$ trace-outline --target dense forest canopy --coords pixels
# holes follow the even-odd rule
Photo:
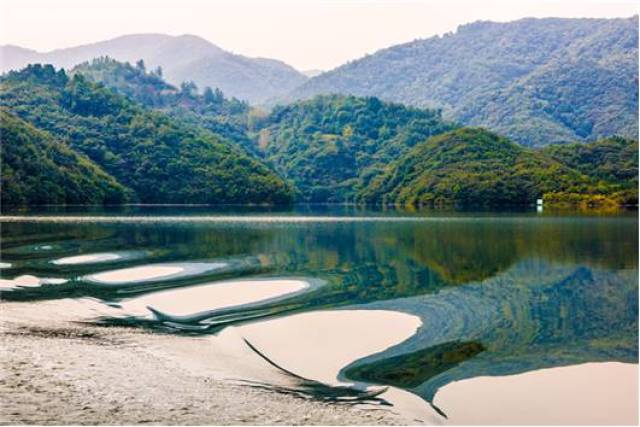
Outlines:
[[[619,182],[631,187],[636,187],[638,183],[638,141],[631,140],[619,137],[613,137],[587,144],[579,144],[579,143],[547,146],[541,151],[553,158],[595,179],[608,182]]]
[[[417,143],[431,136],[454,128],[453,124],[443,121],[438,110],[423,110],[382,102],[376,98],[358,98],[350,96],[320,96],[311,100],[274,108],[271,114],[257,123],[259,144],[264,150],[266,158],[272,162],[280,173],[295,184],[301,200],[317,202],[351,202],[358,190],[367,186],[371,179],[381,172],[386,164],[400,156]]]
[[[275,107],[269,112],[258,110],[239,100],[226,98],[219,89],[199,88],[190,81],[175,87],[164,80],[162,69],[148,70],[142,60],[133,65],[105,57],[76,66],[70,73],[49,66],[34,65],[18,72],[11,72],[0,79],[0,105],[3,109],[2,162],[3,202],[8,204],[149,202],[156,203],[266,203],[277,204],[294,202],[371,203],[426,205],[527,205],[542,197],[550,203],[589,205],[637,204],[638,162],[638,141],[613,136],[593,143],[555,144],[532,150],[481,128],[463,128],[442,118],[441,110],[422,109],[386,102],[374,97],[328,95]]]
[[[391,165],[365,189],[359,193],[359,198],[365,202],[408,205],[425,205],[429,206],[450,204],[466,206],[533,205],[537,199],[553,194],[553,202],[562,202],[562,194],[605,195],[621,198],[626,202],[637,200],[638,157],[624,158],[620,155],[638,143],[618,138],[617,143],[609,152],[612,164],[626,163],[629,168],[635,163],[635,170],[622,178],[614,175],[600,176],[589,168],[593,159],[584,158],[566,162],[560,154],[550,155],[549,150],[530,150],[482,128],[461,128],[432,138],[418,145]],[[587,151],[594,152],[607,141],[589,144]]]
[[[462,128],[433,138],[419,145],[390,166],[380,178],[360,195],[365,201],[397,204],[428,205],[451,203],[467,205],[530,204],[552,187],[563,188],[585,179],[575,172],[558,163],[529,151],[497,135],[478,128]]]
[[[70,147],[84,154],[118,180],[120,184],[133,191],[137,200],[147,203],[287,203],[291,201],[292,192],[289,186],[263,163],[237,145],[220,138],[203,128],[185,125],[163,113],[151,111],[103,86],[92,82],[79,73],[70,77],[62,70],[57,71],[51,66],[33,65],[19,72],[11,72],[0,81],[0,104],[17,116],[57,138],[67,141]]]
[[[259,154],[257,147],[246,133],[250,106],[246,103],[233,98],[227,99],[219,88],[204,87],[201,91],[193,81],[183,82],[178,88],[164,81],[162,68],[158,67],[154,70],[147,70],[144,61],[140,60],[134,65],[117,61],[107,56],[80,64],[72,69],[71,74],[81,74],[94,82],[98,82],[150,108],[164,112],[183,124],[206,128],[220,137],[239,144],[253,154]]]
[[[466,125],[483,126],[525,145],[542,145],[561,142],[591,141],[615,135],[637,139],[638,131],[638,16],[624,19],[524,19],[508,23],[478,22],[459,27],[456,32],[390,47],[312,78],[294,91],[285,100],[309,98],[319,94],[349,94],[359,96],[376,96],[382,99],[422,107],[443,109],[444,116]]]
[[[0,133],[2,141],[0,145],[2,164],[2,180],[1,203],[11,205],[34,204],[93,204],[122,203],[128,200],[129,195],[127,190],[91,160],[71,149],[64,141],[56,140],[48,133],[37,129],[31,125],[8,112],[4,108],[0,110]]]

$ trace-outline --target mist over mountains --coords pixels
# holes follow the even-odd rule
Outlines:
[[[158,34],[138,34],[124,36],[96,43],[42,53],[14,46],[1,46],[0,51],[1,71],[20,69],[31,63],[41,63],[69,69],[78,64],[98,57],[107,56],[120,61],[136,62],[142,58],[149,70],[161,66],[163,74],[170,83],[179,84],[185,81],[192,81],[202,88],[206,86],[220,89],[227,95],[258,104],[288,92],[307,80],[306,76],[283,62],[278,60],[262,58],[251,58],[226,51],[202,38],[193,35],[173,36]]]
[[[235,97],[255,105],[283,103],[329,94],[369,96],[417,107],[442,109],[445,118],[467,125],[483,126],[512,138],[521,144],[533,146],[579,141],[589,141],[613,135],[636,138],[638,126],[638,16],[628,18],[608,19],[523,19],[509,23],[477,22],[461,26],[455,32],[390,47],[323,73],[316,70],[301,72],[279,60],[247,57],[231,53],[199,37],[190,35],[172,36],[157,34],[128,35],[97,43],[43,53],[14,46],[1,46],[2,71],[19,69],[30,63],[48,63],[68,69],[80,63],[97,57],[108,56],[120,61],[135,62],[142,58],[149,70],[161,65],[166,80],[175,85],[191,80],[201,89],[208,86],[222,90],[226,96]]]
[[[456,32],[391,47],[347,64],[309,80],[290,94],[289,99],[308,98],[318,94],[335,93],[377,97],[414,106],[443,109],[445,117],[469,125],[481,125],[508,136],[525,145],[544,145],[550,143],[591,140],[616,134],[636,138],[638,129],[638,21],[636,17],[622,19],[524,19],[508,23],[478,22],[462,26]]]
[[[638,159],[638,17],[623,19],[525,19],[509,23],[478,22],[460,27],[456,33],[394,46],[310,78],[279,61],[236,56],[196,36],[132,35],[90,45],[41,53],[13,46],[1,47],[3,70],[12,70],[0,77],[0,100],[4,186],[3,202],[8,204],[144,202],[276,204],[297,202],[426,205],[522,205],[539,199],[575,205],[637,205]]]

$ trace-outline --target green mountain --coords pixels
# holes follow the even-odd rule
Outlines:
[[[0,113],[0,131],[1,139],[0,150],[2,161],[2,182],[1,201],[3,205],[46,204],[94,204],[121,203],[127,200],[127,190],[112,177],[85,156],[75,152],[64,142],[54,138],[48,133],[39,130],[2,109]]]
[[[587,144],[576,143],[572,144],[556,145],[545,147],[542,152],[572,168],[595,179],[609,183],[619,183],[627,187],[638,187],[638,152],[639,148],[638,141],[617,137],[619,138],[609,138]]]
[[[63,70],[56,71],[52,66],[33,65],[19,72],[9,72],[0,82],[0,104],[13,114],[57,138],[65,140],[73,150],[83,153],[125,187],[133,190],[135,198],[141,202],[150,203],[290,203],[292,194],[290,187],[263,163],[238,146],[202,128],[181,123],[160,112],[153,112],[101,85],[90,82],[79,73],[70,78]]]
[[[615,135],[638,138],[638,16],[626,19],[524,19],[507,23],[479,22],[459,27],[456,32],[391,47],[351,62],[311,79],[292,92],[287,99],[305,99],[320,94],[347,94],[359,96],[375,96],[385,100],[421,107],[442,108],[444,117],[467,125],[482,126],[509,137],[524,145],[543,145],[552,143],[590,141]]]
[[[76,67],[69,75],[50,66],[35,65],[0,78],[0,105],[5,111],[3,141],[3,203],[12,204],[69,203],[118,203],[126,200],[154,203],[279,204],[295,202],[356,202],[413,205],[527,205],[542,197],[551,204],[594,205],[637,204],[638,162],[638,142],[622,138],[611,138],[592,143],[552,145],[534,151],[481,128],[461,128],[442,119],[440,110],[419,109],[362,97],[332,95],[275,107],[269,114],[261,114],[243,102],[225,98],[220,91],[207,88],[201,94],[191,82],[177,88],[164,81],[160,71],[148,72],[142,63],[134,65],[103,58]]]
[[[431,205],[450,204],[475,206],[524,205],[533,203],[547,193],[608,194],[620,189],[619,185],[610,181],[599,183],[587,174],[580,171],[588,168],[589,160],[571,163],[556,159],[545,152],[528,149],[481,128],[462,128],[434,137],[418,145],[387,168],[383,174],[372,181],[370,185],[359,193],[359,199],[371,203],[415,205]],[[628,186],[634,177],[612,180]],[[634,179],[637,179],[637,159]]]
[[[247,122],[250,108],[248,104],[233,98],[228,100],[219,89],[203,88],[201,95],[194,82],[183,82],[178,89],[165,81],[161,69],[147,71],[143,62],[139,61],[136,65],[120,62],[108,57],[101,57],[78,65],[71,70],[71,74],[79,73],[95,82],[99,82],[125,96],[150,108],[164,112],[184,124],[203,127],[222,137],[239,144],[248,151],[254,154],[260,154],[256,144],[247,135]]]
[[[338,96],[322,96],[311,100],[274,108],[271,114],[254,124],[257,131],[258,143],[267,158],[281,174],[295,185],[301,201],[322,202],[338,202],[353,201],[357,191],[366,188],[371,180],[381,172],[387,164],[405,153],[413,146],[431,136],[455,128],[452,124],[442,121],[439,111],[415,109],[396,104],[385,103],[375,98],[362,98]]]

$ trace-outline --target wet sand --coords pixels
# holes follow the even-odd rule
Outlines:
[[[67,265],[88,264],[108,262],[122,259],[122,255],[115,253],[95,253],[97,254],[92,254],[73,256],[61,258],[56,260],[52,261],[53,264],[60,265]]]
[[[259,302],[295,294],[310,287],[310,283],[300,280],[236,280],[220,282],[215,282],[151,293],[126,301],[120,305],[127,314],[142,315],[148,315],[152,313],[146,307],[151,307],[167,315],[174,316],[184,316]]]
[[[249,387],[233,379],[231,368],[246,366],[244,373],[258,379],[276,378],[277,374],[254,354],[235,339],[236,348],[222,347],[227,341],[212,337],[200,338],[148,333],[137,329],[107,328],[72,322],[79,317],[94,315],[98,306],[69,300],[36,303],[0,303],[0,423],[5,424],[223,424],[273,424],[288,425],[311,424],[336,425],[340,424],[363,425],[416,424],[412,421],[387,409],[371,406],[338,406]],[[230,328],[228,334],[238,333],[237,328]]]
[[[184,263],[172,263],[147,265],[107,271],[86,276],[85,280],[93,283],[105,285],[112,285],[135,284],[195,276],[203,273],[221,269],[228,264],[222,263],[186,262]]]
[[[418,317],[404,313],[382,310],[333,310],[331,311],[313,311],[240,326],[242,335],[267,354],[274,361],[299,375],[329,384],[338,385],[345,382],[338,378],[340,369],[361,358],[382,351],[411,337],[422,324]]]

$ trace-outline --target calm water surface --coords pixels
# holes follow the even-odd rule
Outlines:
[[[2,299],[14,301],[36,301],[67,298],[97,300],[113,311],[91,320],[108,324],[123,324],[176,334],[217,335],[231,325],[243,328],[256,350],[293,374],[331,386],[347,384],[360,391],[372,385],[385,385],[417,395],[441,415],[454,419],[463,410],[443,391],[487,377],[516,379],[551,369],[580,366],[611,366],[608,377],[617,375],[612,362],[638,364],[638,226],[637,211],[608,216],[525,212],[377,212],[343,208],[299,208],[288,212],[251,209],[217,211],[204,207],[152,207],[105,210],[63,209],[5,213],[2,219]],[[637,380],[593,386],[617,388],[600,391],[613,402],[618,394],[637,394]],[[329,389],[311,387],[310,394],[332,395]],[[512,381],[504,386],[515,392],[517,384]],[[574,381],[558,374],[564,383]]]

